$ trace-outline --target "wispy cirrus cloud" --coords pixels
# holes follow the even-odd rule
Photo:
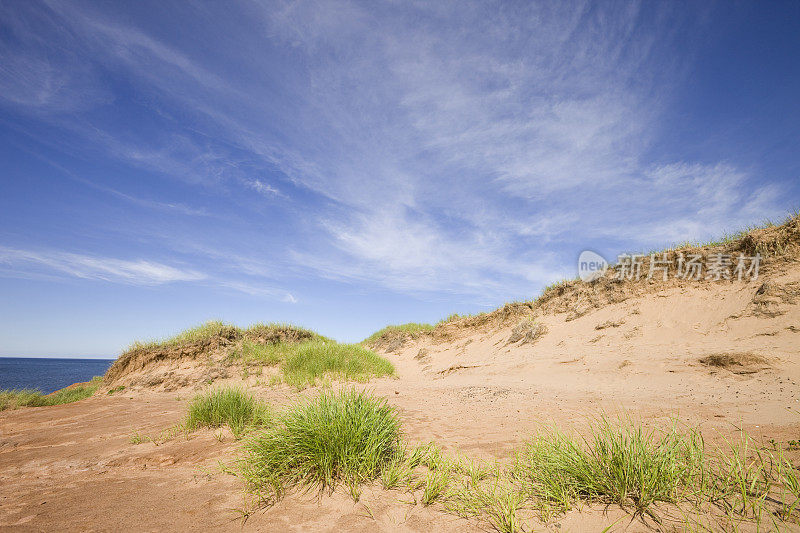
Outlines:
[[[220,286],[231,289],[252,296],[264,297],[271,299],[279,300],[286,303],[297,303],[298,299],[291,293],[287,291],[250,282],[224,280],[226,281],[220,281]]]
[[[321,2],[312,0],[208,6],[186,18],[187,32],[227,35],[202,52],[157,26],[147,28],[93,4],[48,2],[47,19],[70,29],[43,45],[23,23],[13,26],[33,44],[7,56],[23,81],[8,88],[6,99],[17,108],[54,108],[61,97],[46,90],[56,76],[34,62],[30,76],[20,70],[30,55],[40,59],[62,55],[87,73],[112,72],[136,89],[136,109],[147,116],[138,127],[119,131],[89,109],[100,97],[81,103],[80,120],[57,124],[108,156],[147,173],[176,179],[210,194],[220,213],[239,213],[247,199],[256,195],[254,205],[285,208],[279,215],[246,213],[255,237],[241,239],[239,227],[224,234],[218,227],[199,229],[197,239],[223,240],[239,265],[280,264],[283,272],[383,286],[399,292],[448,292],[499,300],[523,295],[562,275],[577,249],[601,240],[615,247],[653,246],[659,241],[699,238],[782,211],[781,185],[755,179],[751,168],[720,160],[700,160],[659,148],[657,142],[676,87],[683,83],[686,46],[703,32],[702,17],[673,5],[605,4],[586,2],[482,4]],[[204,213],[188,202],[157,202],[111,187],[112,194],[142,206],[188,214]],[[280,296],[281,291],[249,284],[248,271],[234,269],[226,286],[244,293]],[[94,74],[85,77],[95,95],[108,94],[109,88]],[[27,101],[15,95],[31,93],[26,78],[45,92]],[[80,88],[74,79],[64,87]]]
[[[148,260],[129,260],[49,250],[37,251],[0,247],[0,264],[18,268],[21,266],[38,267],[75,277],[141,285],[157,285],[166,283],[199,281],[208,278],[205,274],[189,269],[184,269]]]
[[[260,194],[267,197],[275,197],[281,195],[280,191],[274,187],[257,178],[252,179],[244,180],[244,184],[251,189]]]
[[[133,285],[152,286],[181,282],[203,284],[231,290],[251,296],[290,303],[297,303],[298,299],[290,292],[267,284],[262,281],[244,281],[217,274],[211,275],[196,270],[143,259],[130,260],[52,250],[28,250],[4,247],[0,247],[0,276],[23,277],[32,277],[38,279],[57,279],[61,276]]]
[[[571,250],[598,238],[635,247],[681,235],[706,236],[754,218],[772,216],[782,211],[776,185],[754,183],[748,171],[729,163],[676,160],[652,163],[653,140],[673,87],[681,83],[681,67],[671,56],[679,38],[696,39],[697,34],[676,31],[692,24],[666,5],[647,14],[639,4],[602,8],[587,2],[509,6],[491,12],[482,5],[455,11],[452,6],[413,6],[388,18],[355,2],[341,2],[336,16],[323,16],[329,3],[286,2],[263,13],[274,34],[305,54],[311,90],[305,96],[312,102],[315,136],[336,137],[338,144],[323,150],[312,145],[301,155],[327,171],[327,179],[285,163],[304,184],[354,208],[354,214],[320,218],[336,252],[322,258],[303,255],[304,262],[333,277],[346,272],[402,290],[436,289],[519,294],[522,288],[564,275],[560,264],[572,262]],[[332,50],[334,59],[318,60],[319,50]]]

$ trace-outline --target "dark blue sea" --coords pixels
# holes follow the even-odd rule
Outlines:
[[[49,393],[77,382],[89,381],[92,377],[103,375],[114,360],[100,359],[72,359],[0,357],[0,389],[38,389],[44,393]]]

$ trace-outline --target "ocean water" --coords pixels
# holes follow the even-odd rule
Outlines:
[[[46,394],[75,383],[88,381],[95,376],[103,375],[114,360],[96,359],[69,359],[0,357],[0,389],[38,389]]]

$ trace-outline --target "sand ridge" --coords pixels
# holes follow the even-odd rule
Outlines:
[[[357,385],[385,398],[398,409],[409,442],[437,441],[447,450],[490,459],[506,460],[528,435],[550,424],[578,430],[600,413],[623,413],[647,425],[669,424],[674,419],[700,428],[709,444],[733,437],[741,427],[757,438],[782,442],[800,437],[800,267],[795,249],[768,263],[758,280],[711,282],[565,285],[536,305],[515,304],[486,315],[457,319],[416,337],[397,337],[375,348],[394,363],[398,375]],[[132,444],[133,434],[155,435],[181,420],[189,397],[213,383],[244,383],[275,407],[319,392],[315,387],[299,392],[285,385],[268,386],[262,377],[246,376],[220,365],[219,356],[155,359],[115,378],[97,396],[69,405],[0,412],[0,531],[84,530],[89,531],[167,530],[360,531],[485,531],[486,524],[455,517],[435,508],[408,504],[401,492],[381,490],[378,483],[368,486],[357,504],[342,491],[331,495],[293,494],[269,508],[257,510],[245,520],[239,510],[248,508],[241,480],[219,465],[233,465],[241,445],[228,434],[203,431],[157,443]],[[618,508],[585,505],[538,529],[597,531],[614,524],[611,530],[638,531],[670,530],[669,524],[659,525],[632,518]],[[121,383],[130,386],[119,393],[105,394]]]

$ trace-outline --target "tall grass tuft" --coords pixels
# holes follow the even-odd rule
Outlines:
[[[285,360],[286,354],[290,346],[283,343],[269,344],[260,344],[249,341],[244,341],[240,349],[233,352],[229,355],[229,360],[240,360],[246,364],[255,363],[270,366],[278,364]]]
[[[622,505],[631,504],[640,512],[646,512],[652,503],[659,501],[675,502],[703,486],[705,478],[705,457],[703,441],[697,432],[680,433],[674,428],[663,433],[644,429],[628,421],[615,425],[603,417],[592,429],[592,440],[575,438],[555,430],[549,434],[538,436],[528,442],[524,451],[518,455],[512,474],[528,494],[555,507],[559,511],[567,511],[576,499],[602,500]]]
[[[362,483],[375,478],[396,455],[400,445],[400,424],[395,411],[386,401],[354,390],[342,390],[338,392],[327,392],[312,400],[294,406],[282,415],[276,425],[251,437],[246,446],[246,454],[241,463],[241,472],[251,490],[267,502],[273,502],[282,496],[288,488],[299,485],[333,489],[339,481],[349,486],[355,499],[358,493],[357,487]]]
[[[284,382],[299,388],[316,385],[318,379],[329,378],[364,382],[373,377],[392,375],[395,369],[389,361],[363,346],[355,344],[341,344],[331,341],[319,339],[298,343],[289,343],[261,344],[245,341],[240,348],[229,355],[229,360],[242,362],[249,365],[261,365],[272,366],[280,364]]]
[[[362,346],[353,344],[341,344],[319,341],[312,341],[291,347],[282,366],[285,382],[300,387],[306,385],[314,385],[319,377],[328,376],[345,380],[365,381],[371,377],[393,375],[394,367],[389,361]]]
[[[251,395],[237,388],[224,388],[201,394],[196,396],[190,403],[184,426],[188,431],[203,427],[215,428],[227,425],[231,430],[236,438],[240,437],[247,429],[268,424],[272,418],[269,410],[266,405],[256,399]]]

